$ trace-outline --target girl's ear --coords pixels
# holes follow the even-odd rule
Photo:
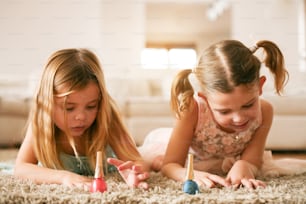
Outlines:
[[[208,98],[202,93],[200,92],[196,93],[198,94],[198,96],[205,100]]]
[[[262,95],[263,90],[263,86],[266,80],[266,77],[265,76],[261,76],[259,80],[259,94]]]

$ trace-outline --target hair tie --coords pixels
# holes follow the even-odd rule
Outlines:
[[[253,54],[258,48],[258,47],[255,43],[255,45],[250,47],[249,49]]]

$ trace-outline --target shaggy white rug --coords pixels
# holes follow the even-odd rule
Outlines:
[[[306,174],[275,178],[265,179],[268,185],[267,187],[254,190],[250,190],[243,188],[236,189],[230,188],[215,188],[211,189],[205,188],[200,188],[201,193],[194,195],[190,195],[182,192],[182,184],[166,178],[159,173],[152,172],[150,179],[148,180],[150,187],[148,190],[136,189],[130,188],[126,185],[118,174],[109,175],[105,178],[107,183],[108,191],[103,193],[92,193],[76,188],[69,188],[61,185],[49,184],[38,185],[28,181],[19,180],[7,173],[0,171],[0,203],[50,203],[54,204],[59,203],[121,203],[138,203],[143,204],[152,203],[156,204],[161,203],[169,204],[174,203],[208,203],[212,204],[219,203],[245,203],[249,204],[260,203],[277,203],[306,204]],[[6,171],[3,165],[2,170]]]

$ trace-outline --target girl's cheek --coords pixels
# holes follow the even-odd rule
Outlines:
[[[254,108],[248,111],[247,112],[246,114],[250,117],[254,118],[258,117],[258,116],[260,112],[257,108]]]
[[[216,119],[217,123],[222,124],[226,124],[230,123],[231,119],[231,117],[230,116],[226,116],[219,114],[216,116],[215,117],[215,121]]]

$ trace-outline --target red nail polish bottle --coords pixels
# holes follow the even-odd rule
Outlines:
[[[103,192],[107,190],[107,186],[105,180],[104,181],[104,176],[102,160],[102,152],[100,151],[97,152],[96,165],[94,178],[94,182],[93,180],[90,191],[93,192]]]

